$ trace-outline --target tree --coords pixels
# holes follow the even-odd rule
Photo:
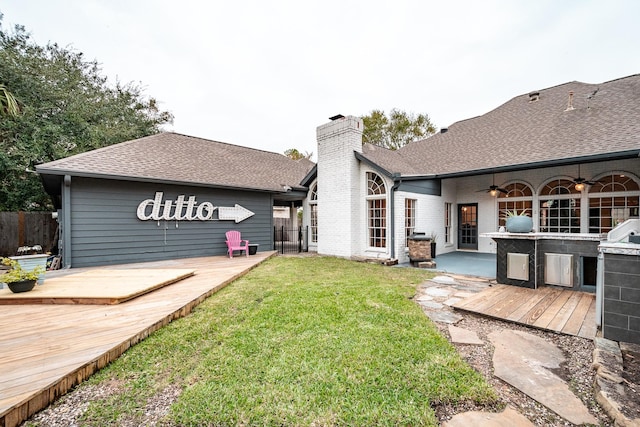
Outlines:
[[[14,117],[18,115],[20,110],[19,106],[17,101],[11,92],[7,89],[5,85],[0,83],[0,116],[10,116]]]
[[[311,159],[313,153],[311,152],[300,153],[297,149],[293,148],[284,151],[284,155],[288,157],[293,160],[307,159]]]
[[[382,146],[390,149],[395,150],[413,141],[426,138],[436,132],[436,128],[431,121],[427,114],[419,114],[417,115],[396,109],[392,109],[388,117],[383,110],[373,110],[367,115],[362,117],[364,125],[363,138],[363,143],[368,143]]]
[[[44,190],[37,174],[31,173],[35,165],[108,145],[157,133],[161,130],[161,125],[172,122],[173,117],[169,112],[161,111],[155,99],[144,96],[142,89],[134,84],[108,83],[96,61],[86,61],[81,53],[49,43],[45,46],[36,45],[22,26],[16,25],[12,32],[3,31],[0,13],[0,80],[11,92],[20,105],[21,115],[0,115],[0,210],[47,210],[52,208],[50,200]]]

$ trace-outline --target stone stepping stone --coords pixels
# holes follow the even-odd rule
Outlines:
[[[454,298],[450,298],[442,303],[448,306],[452,306],[461,301],[462,299],[463,298],[459,298],[453,297]]]
[[[556,346],[537,336],[520,331],[504,330],[490,333],[489,338],[495,348],[493,357],[494,375],[510,384],[572,423],[577,425],[588,424],[598,424],[598,420],[590,414],[587,408],[570,390],[567,383],[551,371],[559,368],[565,359],[560,349]]]
[[[520,414],[511,407],[507,407],[502,413],[495,413],[476,411],[467,412],[455,415],[452,419],[443,423],[443,427],[468,427],[472,426],[477,427],[533,427],[534,425],[527,418]]]
[[[430,295],[436,297],[448,297],[451,293],[451,291],[443,288],[430,288],[425,291],[426,295]]]
[[[433,309],[438,310],[444,308],[443,304],[433,301],[426,300],[422,300],[418,303],[423,307],[429,309]]]
[[[454,324],[462,320],[462,316],[456,314],[446,310],[442,310],[436,311],[430,310],[426,309],[428,310],[424,310],[425,313],[432,321],[437,322],[450,324]]]
[[[437,276],[433,278],[432,277],[431,281],[437,283],[442,284],[446,284],[453,285],[458,283],[451,277],[449,276]]]
[[[452,325],[448,325],[449,333],[451,337],[451,341],[454,343],[476,345],[483,345],[484,343],[478,336],[475,332],[462,328],[457,327]]]

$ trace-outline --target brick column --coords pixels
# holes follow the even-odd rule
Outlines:
[[[361,119],[353,116],[349,116],[336,119],[317,128],[318,158],[317,168],[318,184],[318,254],[350,257],[359,253],[360,234],[363,227],[364,218],[361,210],[363,195],[361,191],[359,168],[359,163],[355,156],[355,152],[362,152],[362,139],[363,123]]]

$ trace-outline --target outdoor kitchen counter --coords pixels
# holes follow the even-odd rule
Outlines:
[[[589,241],[601,241],[606,240],[606,234],[579,233],[539,232],[522,233],[500,232],[492,232],[490,233],[483,233],[479,235],[482,237],[487,237],[495,239],[514,239],[537,240],[566,240]]]
[[[640,244],[627,242],[613,242],[605,241],[607,242],[602,242],[599,246],[600,251],[604,253],[626,255],[633,255],[640,256]]]
[[[598,244],[607,238],[605,234],[532,232],[528,233],[498,232],[480,234],[482,237],[494,239],[497,244],[496,265],[496,278],[499,283],[532,288],[536,288],[546,284],[566,287],[578,291],[596,292]]]

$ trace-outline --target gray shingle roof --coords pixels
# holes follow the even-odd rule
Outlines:
[[[405,175],[436,174],[440,175],[553,161],[562,159],[597,156],[640,149],[640,74],[598,84],[572,82],[537,91],[540,99],[531,102],[529,94],[520,95],[484,115],[452,124],[446,133],[440,133],[421,141],[413,142],[395,152],[377,147],[364,147],[363,156],[390,172]],[[567,110],[570,90],[573,92],[573,109]]]
[[[167,132],[121,143],[36,166],[37,171],[42,174],[86,176],[123,179],[130,179],[203,185],[216,187],[241,188],[281,192],[286,184],[295,189],[301,187],[300,182],[314,165],[309,160],[295,161],[281,154],[248,148],[215,141]]]

